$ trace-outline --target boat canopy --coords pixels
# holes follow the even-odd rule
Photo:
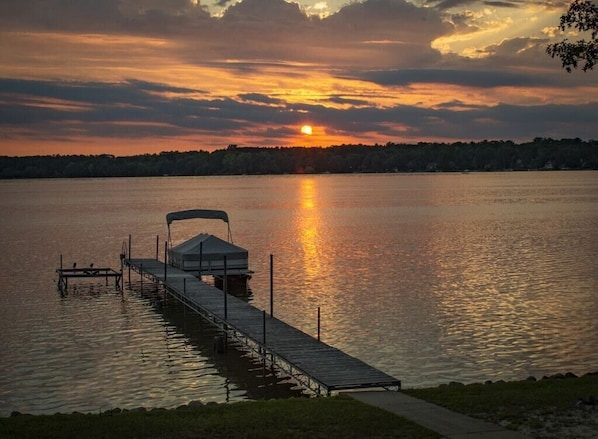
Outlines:
[[[207,234],[200,234],[170,249],[169,250],[169,259],[171,264],[180,269],[188,271],[200,271],[205,273],[218,274],[222,274],[224,269],[224,258],[226,255],[227,261],[227,266],[230,274],[237,273],[246,273],[248,270],[248,250],[223,240],[213,235]]]
[[[227,223],[228,235],[228,239],[232,244],[232,236],[228,216],[226,212],[221,210],[196,209],[186,210],[167,213],[166,217],[168,232],[168,241],[171,242],[170,226],[173,221],[199,218],[208,219],[219,219]]]

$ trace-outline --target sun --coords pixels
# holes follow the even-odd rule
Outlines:
[[[305,135],[312,135],[312,133],[313,131],[311,126],[309,125],[303,125],[300,130],[301,133]]]

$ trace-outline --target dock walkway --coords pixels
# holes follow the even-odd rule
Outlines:
[[[520,432],[507,429],[501,426],[455,412],[431,403],[409,396],[402,392],[385,392],[371,391],[355,392],[351,391],[344,393],[357,400],[386,410],[408,419],[416,423],[440,434],[447,439],[525,439],[529,437]]]
[[[395,378],[293,327],[240,299],[229,294],[225,296],[224,292],[199,280],[193,275],[165,264],[155,259],[125,259],[124,263],[142,276],[163,284],[171,295],[225,331],[228,336],[239,340],[246,346],[307,388],[318,394],[329,394],[334,391],[353,389],[376,388],[400,388],[401,382]]]

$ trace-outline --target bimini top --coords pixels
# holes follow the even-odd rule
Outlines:
[[[219,210],[193,209],[191,210],[186,210],[168,213],[166,217],[168,227],[173,221],[197,218],[212,219],[220,219],[227,223],[229,222],[227,212]]]
[[[182,220],[201,218],[204,219],[219,219],[227,223],[228,237],[229,242],[233,243],[228,216],[226,212],[221,210],[193,209],[189,210],[185,210],[167,213],[166,217],[168,232],[168,241],[171,242],[171,237],[170,226],[173,221]]]
[[[220,219],[226,223],[228,223],[228,214],[223,210],[195,209],[189,210],[180,210],[177,212],[171,212],[166,215],[166,224],[170,226],[173,221],[196,218],[216,219]]]

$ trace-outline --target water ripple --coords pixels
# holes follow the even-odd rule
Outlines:
[[[291,383],[265,372],[244,351],[215,356],[212,348],[215,331],[164,300],[163,292],[134,278],[123,296],[98,283],[74,283],[63,298],[54,290],[58,253],[64,253],[67,267],[75,262],[111,266],[121,250],[122,240],[133,234],[133,254],[153,257],[157,234],[164,234],[164,213],[184,207],[224,208],[229,211],[236,241],[251,251],[253,304],[262,309],[269,309],[269,254],[275,254],[275,315],[310,334],[317,335],[317,307],[321,307],[321,339],[401,379],[406,387],[527,377],[566,371],[582,373],[595,369],[598,362],[598,286],[595,262],[598,258],[598,172],[447,175],[281,176],[214,178],[110,179],[98,181],[44,181],[0,182],[4,205],[0,212],[0,231],[6,238],[4,252],[12,257],[0,259],[0,329],[0,417],[16,410],[33,413],[105,410],[112,407],[176,406],[194,399],[219,402],[296,394]],[[181,225],[182,236],[197,234],[197,224]],[[223,231],[210,224],[205,232],[219,234]]]

